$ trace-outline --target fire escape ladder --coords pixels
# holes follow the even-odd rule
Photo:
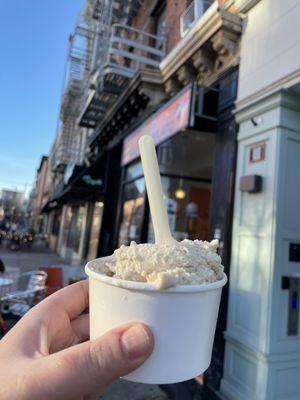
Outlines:
[[[62,97],[60,111],[60,119],[57,137],[57,142],[55,148],[55,154],[53,158],[52,170],[58,170],[63,172],[68,162],[73,162],[76,158],[76,140],[75,138],[78,127],[76,122],[79,114],[82,94],[83,90],[83,83],[88,79],[90,72],[90,67],[94,37],[94,33],[87,24],[84,16],[80,15],[74,30],[69,39],[69,49],[67,61],[66,75]]]
[[[93,54],[94,59],[92,68],[88,83],[85,88],[81,108],[80,116],[78,119],[79,124],[86,127],[93,128],[99,123],[113,103],[122,92],[129,81],[140,68],[145,68],[154,69],[159,68],[159,64],[165,54],[165,39],[141,30],[133,28],[130,24],[132,19],[136,14],[144,0],[114,0],[110,1],[104,0],[89,0],[89,18],[95,22],[95,16],[97,16],[97,22],[95,30],[96,37],[94,42],[95,46]]]

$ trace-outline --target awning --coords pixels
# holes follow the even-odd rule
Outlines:
[[[42,209],[41,213],[48,212],[53,209],[60,207],[65,204],[71,204],[89,201],[96,201],[100,199],[104,196],[106,184],[106,166],[107,158],[105,153],[97,162],[89,167],[69,164],[65,172],[63,180],[55,187],[49,200]]]

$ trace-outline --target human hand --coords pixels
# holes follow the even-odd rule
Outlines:
[[[0,358],[1,362],[0,377],[0,399],[5,400],[11,399],[26,400],[48,400],[91,399],[102,391],[112,382],[119,377],[127,374],[135,369],[145,361],[152,352],[154,343],[152,334],[146,326],[140,323],[132,323],[115,328],[96,340],[88,341],[89,335],[89,317],[86,312],[88,307],[88,281],[82,281],[67,287],[55,293],[30,310],[0,342]]]

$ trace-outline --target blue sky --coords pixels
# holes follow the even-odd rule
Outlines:
[[[0,18],[0,47],[1,51],[0,60],[0,188],[5,187],[23,189],[27,183],[27,190],[34,181],[41,154],[48,154],[55,135],[66,58],[68,46],[68,36],[75,24],[77,15],[83,6],[84,0],[0,0],[1,9]]]

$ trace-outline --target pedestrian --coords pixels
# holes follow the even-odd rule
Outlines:
[[[15,220],[11,225],[11,230],[13,233],[17,231],[18,228],[18,224]]]
[[[5,267],[4,263],[0,257],[0,274],[4,274],[5,272]]]
[[[64,400],[93,398],[119,377],[128,374],[144,362],[152,352],[154,344],[153,337],[148,327],[141,323],[137,322],[116,327],[98,339],[89,341],[88,288],[88,281],[81,281],[58,291],[31,309],[3,338],[0,342],[0,358],[2,367],[0,371],[0,400],[16,399],[21,400]]]

